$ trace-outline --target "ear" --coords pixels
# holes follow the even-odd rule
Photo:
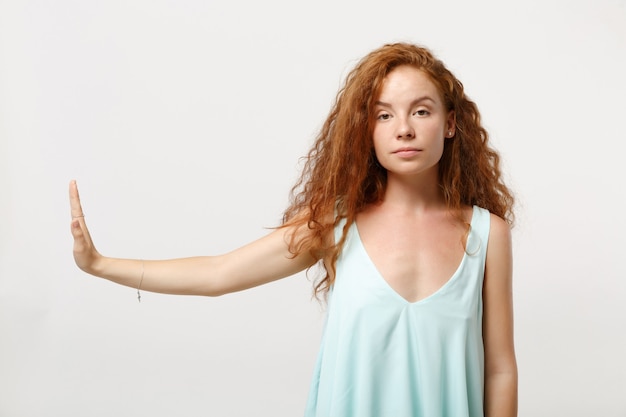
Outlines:
[[[448,114],[447,118],[445,131],[444,134],[445,138],[451,138],[455,136],[456,132],[456,118],[454,110],[451,110]]]

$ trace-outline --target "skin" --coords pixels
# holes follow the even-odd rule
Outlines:
[[[417,301],[428,296],[444,285],[457,268],[464,254],[465,225],[447,210],[438,182],[438,166],[445,140],[453,140],[455,125],[454,113],[446,110],[441,96],[436,87],[424,73],[412,67],[402,66],[391,71],[386,78],[376,107],[373,146],[379,162],[388,172],[386,192],[382,201],[363,210],[357,217],[357,226],[364,245],[374,263],[393,289],[408,301]],[[143,290],[164,293],[215,296],[250,288],[292,275],[313,265],[317,260],[306,252],[295,257],[289,252],[287,243],[291,234],[309,232],[290,228],[280,228],[262,238],[223,255],[154,261],[120,259],[103,256],[95,248],[84,219],[76,182],[70,182],[71,229],[74,240],[74,259],[79,268],[88,273],[130,287],[137,288],[143,269],[144,277],[141,286]],[[485,365],[485,416],[509,417],[517,415],[517,371],[513,341],[512,262],[510,229],[504,220],[492,215],[483,289]],[[462,215],[468,223],[471,217],[471,207],[464,207]]]

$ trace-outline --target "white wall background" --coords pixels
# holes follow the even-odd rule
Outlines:
[[[89,226],[101,252],[112,256],[154,258],[222,253],[258,237],[278,223],[303,156],[326,115],[344,75],[363,54],[390,41],[411,41],[429,46],[457,74],[480,107],[519,203],[519,221],[515,231],[515,288],[517,348],[520,371],[520,416],[626,416],[626,324],[624,119],[626,88],[626,4],[625,0],[550,1],[337,1],[333,2],[156,0],[71,1],[0,0],[0,417],[95,416],[299,416],[303,411],[323,320],[323,309],[310,298],[310,282],[301,275],[250,291],[213,299],[146,294],[138,305],[134,291],[83,274],[72,264],[67,193],[69,179],[78,179]]]

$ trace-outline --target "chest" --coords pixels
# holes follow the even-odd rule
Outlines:
[[[357,218],[356,228],[358,237],[368,256],[380,275],[398,295],[410,302],[414,302],[430,296],[449,281],[461,263],[465,254],[464,246],[467,227],[463,223],[454,221],[449,218],[400,219],[396,217],[366,215]]]

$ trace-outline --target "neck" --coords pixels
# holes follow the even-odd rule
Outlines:
[[[437,209],[441,209],[445,207],[445,200],[439,184],[437,172],[431,172],[418,178],[401,176],[389,174],[387,180],[387,184],[383,200],[383,204],[405,210],[423,212]]]

